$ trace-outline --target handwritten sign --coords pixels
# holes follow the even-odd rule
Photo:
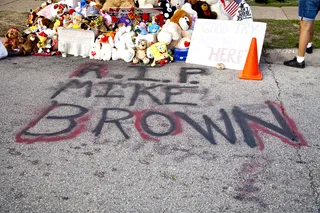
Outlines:
[[[252,38],[255,37],[257,40],[258,61],[260,59],[266,28],[266,23],[256,22],[249,22],[222,20],[197,19],[192,36],[191,42],[186,61],[186,63],[198,64],[202,65],[213,66],[215,67],[217,63],[222,63],[229,69],[242,70],[244,66]]]

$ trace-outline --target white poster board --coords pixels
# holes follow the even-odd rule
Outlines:
[[[217,63],[224,63],[225,68],[239,70],[243,69],[250,46],[251,41],[254,36],[257,40],[258,61],[260,60],[266,29],[266,23],[256,22],[247,22],[237,21],[221,20],[197,19],[193,33],[186,61],[186,63],[198,64],[202,65],[213,66],[215,67]]]
[[[91,49],[92,48],[95,41],[95,36],[93,31],[91,30],[73,29],[59,28],[58,31],[58,50],[63,53],[76,56],[88,57]]]

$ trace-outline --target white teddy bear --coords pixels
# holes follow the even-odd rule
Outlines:
[[[103,35],[99,35],[97,39],[99,39],[101,46],[101,59],[105,61],[109,61],[112,57],[112,49],[114,46],[114,42],[112,37],[110,36]]]
[[[96,40],[93,45],[91,49],[90,48],[89,57],[90,59],[101,60],[101,51],[100,44],[99,40]]]
[[[135,54],[134,48],[134,44],[132,39],[132,35],[131,26],[120,26],[118,31],[115,36],[114,41],[115,46],[112,50],[112,60],[115,60],[122,59],[127,62],[131,62]]]

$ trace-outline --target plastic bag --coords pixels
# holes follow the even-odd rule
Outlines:
[[[8,52],[6,48],[5,47],[1,41],[0,43],[0,59],[4,58],[8,56]]]

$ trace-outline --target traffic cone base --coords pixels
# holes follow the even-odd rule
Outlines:
[[[249,51],[247,56],[245,64],[244,69],[240,72],[238,77],[241,79],[254,80],[262,80],[262,73],[259,69],[258,57],[257,50],[257,45],[256,38],[252,38]]]
[[[252,80],[262,80],[263,76],[262,78],[262,72],[260,71],[258,71],[258,74],[253,76],[254,75],[244,75],[241,71],[238,77],[241,79]]]

